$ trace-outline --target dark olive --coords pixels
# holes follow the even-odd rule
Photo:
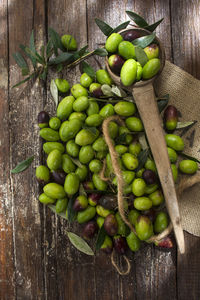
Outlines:
[[[125,41],[129,41],[131,42],[135,39],[141,37],[141,33],[137,32],[139,31],[132,30],[127,31],[124,35],[123,38]]]
[[[89,88],[89,90],[93,97],[99,98],[99,97],[103,96],[103,93],[101,89],[101,84],[97,83],[92,83]]]
[[[94,236],[98,229],[98,227],[96,221],[92,221],[94,220],[90,221],[87,223],[85,225],[83,229],[82,234],[85,239],[90,239]]]
[[[97,206],[95,205],[99,204],[99,199],[101,198],[101,194],[99,193],[93,193],[89,195],[88,200],[89,204],[92,206]]]
[[[107,235],[113,236],[117,234],[118,228],[118,224],[116,219],[114,215],[112,214],[110,214],[105,218],[104,223],[104,227],[106,231],[109,234]]]
[[[174,244],[171,238],[170,237],[166,237],[164,238],[158,242],[155,242],[155,245],[162,248],[173,248],[174,246]]]
[[[110,254],[112,251],[113,247],[113,243],[111,237],[110,237],[107,235],[106,235],[103,243],[101,247],[101,251],[102,251],[107,254]]]
[[[112,71],[117,74],[120,74],[121,69],[123,64],[124,64],[125,60],[119,55],[118,54],[114,54],[110,56],[108,60],[109,65]]]
[[[94,190],[94,185],[92,181],[85,181],[87,182],[83,182],[83,186],[85,190]]]
[[[148,210],[142,211],[142,215],[148,216],[152,223],[153,221],[154,223],[156,216],[156,211],[152,208],[151,208]]]
[[[177,125],[178,119],[178,112],[175,106],[171,105],[170,105],[165,109],[164,114],[164,116],[163,116],[165,128],[169,131],[171,131],[175,130]]]
[[[55,182],[61,185],[64,185],[65,179],[67,174],[62,170],[55,170],[57,171],[53,171],[51,174],[52,177],[54,182]]]
[[[147,169],[143,172],[142,177],[145,181],[147,185],[148,184],[154,184],[156,183],[158,178],[157,177],[156,173],[154,171]]]
[[[100,201],[99,199],[99,204],[105,208],[111,210],[116,208],[117,204],[117,199],[116,195],[111,194],[109,195],[110,194],[101,196]]]
[[[125,254],[126,250],[127,252],[128,246],[125,238],[119,235],[117,235],[116,237],[115,235],[113,242],[114,240],[114,247],[117,253],[122,255]]]
[[[40,128],[48,127],[49,120],[50,118],[48,113],[44,111],[41,111],[38,115],[38,124]]]
[[[79,195],[75,200],[75,201],[73,205],[73,209],[78,212],[81,211],[85,210],[86,209],[88,205],[88,201],[87,197],[83,195]]]

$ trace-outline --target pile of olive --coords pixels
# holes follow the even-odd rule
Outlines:
[[[39,197],[39,201],[44,204],[54,204],[57,213],[66,212],[68,215],[68,200],[74,198],[72,208],[76,215],[76,221],[84,226],[82,234],[86,239],[92,238],[103,225],[106,232],[105,239],[101,247],[105,252],[110,252],[114,246],[119,253],[124,254],[128,247],[133,251],[137,251],[140,247],[141,241],[147,240],[154,234],[160,233],[168,226],[169,220],[166,212],[162,211],[164,200],[154,161],[149,156],[142,168],[138,168],[142,147],[138,140],[138,134],[145,130],[134,103],[120,100],[114,104],[102,102],[97,98],[103,95],[101,88],[103,84],[111,85],[112,81],[109,75],[104,69],[96,71],[97,82],[93,82],[92,78],[85,73],[80,77],[80,82],[72,86],[70,95],[62,99],[57,108],[56,116],[50,118],[47,112],[41,111],[38,116],[38,121],[40,129],[40,136],[44,139],[43,148],[46,155],[46,165],[41,165],[36,168],[36,178],[43,187],[43,192]],[[130,231],[118,212],[116,199],[117,189],[117,181],[113,170],[110,153],[102,133],[102,123],[106,118],[117,114],[124,120],[124,126],[120,126],[112,120],[109,124],[109,133],[119,157],[119,162],[125,183],[124,190],[124,205],[129,220],[136,230],[137,235]],[[167,133],[166,139],[174,180],[177,181],[178,169],[176,165],[178,152],[183,150],[184,144],[182,138],[172,133]],[[175,129],[177,122],[177,114],[174,107],[169,106],[164,115],[164,121],[167,128],[171,130]],[[189,160],[182,160],[179,164],[180,171],[187,174],[194,174],[198,168],[196,162]],[[61,79],[55,81],[59,91],[68,90],[68,81]],[[105,182],[100,176],[104,161],[107,161],[104,176],[110,180]]]
[[[107,38],[105,46],[106,49],[109,53],[108,63],[111,69],[116,75],[120,75],[121,81],[124,86],[128,86],[132,85],[136,81],[145,80],[149,79],[153,77],[157,74],[160,69],[161,64],[159,56],[159,47],[156,43],[152,43],[144,48],[144,54],[146,58],[146,63],[142,66],[139,61],[137,61],[135,47],[132,42],[141,36],[140,32],[133,30],[128,30],[123,36],[118,33],[113,33]]]

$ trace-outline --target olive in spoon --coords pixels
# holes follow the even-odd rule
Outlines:
[[[161,184],[165,198],[167,208],[170,216],[180,253],[185,253],[185,248],[184,237],[179,210],[176,192],[169,158],[160,115],[155,97],[153,85],[154,80],[161,72],[165,63],[165,54],[164,49],[160,41],[156,37],[156,41],[159,45],[160,52],[159,57],[161,62],[161,66],[159,72],[157,75],[147,80],[143,80],[136,82],[130,86],[124,86],[121,81],[120,77],[113,73],[110,68],[108,62],[108,58],[106,58],[106,67],[108,72],[115,83],[122,88],[132,92],[133,96],[145,129],[148,140],[156,165]],[[144,29],[136,28],[131,30],[133,30],[143,35],[148,35],[152,33]],[[119,32],[122,36],[131,29],[126,29]]]

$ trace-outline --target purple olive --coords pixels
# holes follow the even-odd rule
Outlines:
[[[171,105],[170,105],[165,109],[163,118],[165,127],[168,131],[172,131],[176,129],[177,124],[178,120],[178,112],[175,106]]]
[[[158,179],[156,173],[154,171],[147,169],[143,172],[142,177],[145,181],[147,185],[148,184],[154,184],[156,183]]]
[[[106,231],[109,234],[107,235],[113,236],[117,234],[118,228],[118,224],[116,219],[114,215],[112,214],[110,214],[105,218],[104,223],[104,227]]]
[[[145,48],[144,47],[144,52],[145,52],[149,60],[153,59],[154,58],[158,58],[159,56],[159,46],[157,44],[153,43],[149,45]]]
[[[101,194],[99,193],[93,193],[89,195],[88,200],[88,201],[91,206],[96,206],[99,202],[100,197],[101,199]]]
[[[101,251],[105,252],[106,254],[110,254],[112,252],[113,246],[113,242],[111,238],[107,235],[106,235],[103,243],[101,247]]]
[[[98,229],[98,227],[96,221],[88,221],[90,222],[86,223],[83,229],[83,230],[82,234],[85,239],[90,239],[94,236]]]
[[[166,237],[164,238],[160,241],[159,242],[155,242],[155,245],[162,248],[173,248],[174,246],[174,244],[171,238],[170,237]]]
[[[49,121],[50,118],[48,113],[44,111],[41,111],[38,115],[38,124],[40,128],[43,128],[48,127]]]
[[[129,41],[132,42],[133,40],[138,38],[142,36],[141,33],[140,33],[137,31],[133,29],[128,31],[124,34],[123,38],[125,41]]]
[[[53,181],[61,185],[64,185],[65,179],[67,174],[62,170],[55,170],[57,171],[53,171],[51,174]]]
[[[154,221],[156,217],[156,212],[152,207],[151,209],[143,211],[142,214],[143,215],[147,216],[151,221],[151,222],[155,222]]]
[[[114,247],[117,253],[123,255],[124,255],[128,248],[128,246],[125,238],[119,235],[118,235],[114,237]]]
[[[97,83],[92,83],[89,88],[89,90],[93,97],[99,98],[99,97],[103,96],[103,93],[101,89],[101,84]]]
[[[110,56],[108,60],[108,63],[110,67],[113,72],[119,75],[123,64],[124,64],[125,60],[120,56],[116,54],[114,54]]]
[[[87,182],[83,182],[83,186],[85,190],[93,190],[94,189],[94,185],[92,181],[85,181]]]
[[[87,197],[83,195],[79,195],[75,200],[73,205],[73,209],[78,212],[81,211],[85,210],[86,209],[88,205],[88,201]]]

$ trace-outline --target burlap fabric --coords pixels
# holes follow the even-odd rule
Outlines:
[[[154,86],[156,94],[159,96],[166,94],[170,94],[170,104],[174,104],[181,113],[181,117],[179,117],[179,121],[196,121],[198,122],[186,132],[181,130],[176,134],[183,134],[183,138],[185,143],[185,148],[183,152],[200,159],[200,88],[200,81],[173,64],[167,61],[162,73],[156,81]],[[192,234],[200,236],[200,182],[185,190],[179,199],[179,203],[182,220],[183,229]]]

